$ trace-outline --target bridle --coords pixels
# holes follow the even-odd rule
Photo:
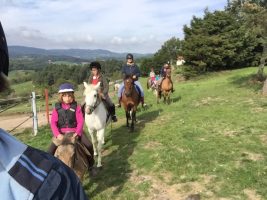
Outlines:
[[[85,107],[86,111],[88,107],[89,108],[89,112],[86,114],[90,114],[89,115],[93,113],[93,112],[98,106],[101,102],[101,99],[98,93],[97,95],[97,99],[94,105],[90,105],[92,106],[85,104],[86,109]]]

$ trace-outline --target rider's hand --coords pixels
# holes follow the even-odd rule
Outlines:
[[[78,136],[77,132],[76,134],[75,132],[73,135],[74,138],[77,138]]]
[[[60,133],[57,137],[57,139],[62,140],[64,136],[61,134]]]
[[[101,92],[98,93],[101,99],[105,99],[105,97],[103,93]]]
[[[135,79],[136,79],[136,75],[133,75],[132,78]]]

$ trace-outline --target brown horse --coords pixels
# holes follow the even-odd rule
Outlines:
[[[56,157],[62,161],[68,166],[73,169],[76,174],[82,182],[85,173],[87,170],[89,165],[87,157],[87,156],[91,154],[89,152],[84,145],[79,142],[74,136],[73,138],[73,133],[67,133],[69,134],[65,134],[63,139],[61,140],[58,139],[54,137],[52,139],[53,142],[57,147],[56,151],[54,155]]]
[[[158,104],[159,102],[159,98],[160,100],[162,95],[163,96],[164,102],[165,103],[171,104],[170,103],[170,97],[171,91],[173,87],[173,85],[171,79],[171,71],[169,68],[166,72],[166,74],[161,83],[160,89],[160,93],[158,90],[157,101]]]
[[[126,118],[126,126],[130,128],[130,131],[134,131],[134,125],[136,121],[136,114],[137,108],[140,102],[140,97],[138,92],[136,88],[135,89],[134,81],[132,77],[133,76],[127,76],[124,80],[124,90],[122,94],[121,101],[122,104],[125,110]],[[129,127],[129,120],[131,120],[131,126]]]

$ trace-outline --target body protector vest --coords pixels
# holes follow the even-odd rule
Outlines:
[[[66,110],[62,108],[61,103],[57,103],[56,102],[55,107],[58,113],[58,128],[73,128],[77,127],[76,114],[77,102],[74,102],[70,104],[70,108]]]

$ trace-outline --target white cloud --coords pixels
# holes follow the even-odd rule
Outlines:
[[[193,15],[198,16],[203,16],[203,10],[208,6],[211,10],[218,9],[222,9],[226,4],[227,0],[220,0],[216,1],[212,0],[191,1],[185,0],[132,0],[128,1],[122,0],[98,0],[100,1],[91,0],[0,0],[0,18],[4,27],[9,44],[16,44],[46,48],[101,48],[113,50],[120,52],[126,52],[130,50],[136,52],[155,52],[168,39],[172,37],[183,37],[183,25],[189,23]]]

